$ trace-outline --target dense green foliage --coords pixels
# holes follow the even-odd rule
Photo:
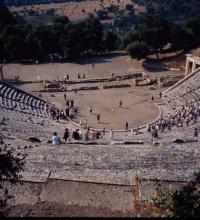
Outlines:
[[[3,27],[8,24],[12,24],[14,23],[14,19],[13,17],[7,8],[7,7],[4,6],[4,1],[2,0],[0,0],[0,31],[2,31]]]
[[[172,51],[183,50],[191,49],[195,47],[200,46],[200,18],[197,17],[187,21],[185,24],[176,24],[167,21],[158,17],[146,16],[144,20],[144,24],[141,25],[137,28],[127,34],[124,39],[124,46],[127,50],[130,56],[138,59],[147,58],[148,55],[153,54],[157,54],[157,59],[159,53],[163,53],[170,50]],[[141,48],[141,44],[143,49],[144,53],[139,51]]]
[[[164,17],[168,20],[174,21],[175,22],[180,21],[184,21],[193,17],[193,16],[197,16],[199,15],[200,1],[198,0],[131,0],[135,3],[145,6],[146,9],[148,14],[150,15]]]
[[[162,185],[159,185],[156,190],[156,193],[152,198],[155,205],[163,209],[171,211],[171,212],[174,217],[189,218],[199,218],[200,216],[200,194],[199,190],[200,178],[200,172],[194,174],[195,178],[194,180],[189,182],[185,185],[179,189],[172,191]]]
[[[139,60],[145,58],[147,58],[145,57],[149,54],[149,50],[147,45],[142,41],[134,41],[134,42],[128,45],[127,50],[129,54],[132,57],[130,58],[135,58]]]
[[[113,50],[116,44],[117,39],[116,35],[108,31],[104,31],[101,24],[98,19],[92,17],[83,21],[75,23],[70,22],[67,17],[57,17],[54,22],[54,23],[50,25],[44,24],[35,25],[26,23],[27,22],[21,23],[13,24],[13,17],[8,24],[7,22],[2,23],[2,27],[0,33],[0,60],[6,59],[7,60],[24,60],[31,59],[43,61],[51,61],[49,54],[59,54],[61,58],[70,59],[74,59],[79,57],[85,54],[109,51]],[[0,11],[5,8],[2,3],[0,7]],[[0,15],[0,22],[6,15]],[[8,10],[6,10],[7,17],[11,15]]]

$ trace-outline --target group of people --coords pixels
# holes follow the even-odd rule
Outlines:
[[[86,79],[84,78],[86,77],[84,73],[81,77],[81,73],[77,73],[77,78],[80,79]]]
[[[87,141],[92,140],[97,140],[101,138],[105,135],[105,129],[102,130],[102,132],[98,131],[93,131],[88,128],[85,133],[82,133],[80,129],[76,129],[72,131],[70,131],[67,127],[64,132],[63,138],[62,138],[64,141],[66,143],[72,140],[83,140]],[[55,145],[60,145],[62,142],[61,137],[56,133],[58,132],[54,132],[52,139],[52,144]]]
[[[165,117],[160,118],[158,121],[153,124],[148,126],[148,132],[150,132],[153,138],[158,138],[159,136],[159,132],[163,133],[166,130],[171,130],[172,127],[181,127],[188,126],[191,124],[195,124],[197,121],[197,119],[200,115],[200,106],[197,107],[193,106],[182,105],[181,107],[174,112],[174,114],[169,114]],[[199,132],[197,128],[196,127],[193,133],[193,137],[198,137],[198,134]]]
[[[79,110],[75,107],[74,106],[74,101],[72,100],[66,100],[66,106],[67,106],[64,111],[64,109],[59,110],[61,109],[56,108],[54,104],[52,105],[47,103],[46,106],[46,112],[50,114],[53,120],[57,120],[59,122],[60,119],[67,120],[71,119],[71,120],[77,115],[78,111]]]
[[[77,79],[85,79],[86,77],[86,75],[85,74],[77,73]],[[69,80],[70,80],[69,74],[67,74],[64,76],[64,80],[65,82]]]

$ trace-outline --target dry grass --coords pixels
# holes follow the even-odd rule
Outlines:
[[[79,2],[58,3],[45,4],[24,6],[17,7],[13,6],[9,9],[14,13],[23,13],[32,10],[36,11],[40,13],[44,13],[53,8],[55,10],[55,14],[64,16],[68,16],[71,21],[74,21],[83,19],[87,18],[90,13],[96,15],[96,11],[103,9],[112,5],[118,5],[120,10],[123,10],[127,4],[133,4],[131,0],[127,0],[119,1],[115,0],[109,1],[111,0],[105,0],[102,2],[99,0],[90,1],[86,0],[87,1]],[[144,7],[140,7],[137,5],[133,5],[134,9],[136,13],[140,13],[138,12],[144,11]]]

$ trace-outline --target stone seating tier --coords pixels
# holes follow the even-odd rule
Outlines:
[[[11,109],[17,111],[23,112],[31,115],[35,115],[41,117],[49,117],[48,113],[44,110],[45,108],[45,101],[37,97],[23,91],[8,84],[4,82],[0,81],[0,107],[3,108]]]
[[[188,105],[192,104],[197,105],[199,100],[200,100],[200,68],[196,70],[189,76],[187,76],[182,80],[175,85],[163,92],[163,95],[166,97],[163,97],[163,100],[168,103],[171,107],[175,108],[180,106],[183,105]],[[167,101],[171,100],[170,101],[170,102]]]

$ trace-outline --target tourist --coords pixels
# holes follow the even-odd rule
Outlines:
[[[52,109],[51,113],[52,115],[53,120],[55,120],[56,114],[56,112]]]
[[[69,106],[69,101],[67,100],[66,102],[66,106]]]
[[[91,106],[90,105],[89,110],[89,111],[91,115],[93,110]]]
[[[113,132],[112,128],[110,131],[109,137],[110,135],[110,139],[112,139],[114,135]]]
[[[186,125],[189,126],[189,124],[190,120],[188,116],[186,118]]]
[[[152,126],[148,125],[147,132],[151,132],[151,127]]]
[[[63,138],[67,143],[67,141],[69,137],[69,129],[67,128],[66,127]]]
[[[66,100],[66,94],[65,92],[64,96],[65,102]]]
[[[72,99],[71,101],[71,107],[75,106],[74,105],[74,101]]]
[[[59,122],[60,116],[58,112],[56,115],[56,119],[58,123]]]
[[[75,129],[77,130],[72,133],[72,137],[76,140],[80,140],[79,129]]]
[[[152,96],[151,100],[154,101],[154,96]]]
[[[69,75],[67,73],[67,80],[69,80]]]
[[[52,144],[55,145],[60,145],[61,143],[60,137],[57,135],[57,132],[54,132],[54,134],[52,138]]]
[[[125,127],[126,132],[128,129],[128,122],[126,120]]]
[[[134,133],[133,131],[134,131],[132,127],[130,130],[131,134],[132,137]]]
[[[139,127],[137,126],[135,133],[137,136],[139,133]]]
[[[87,132],[86,130],[84,137],[85,135],[85,141],[88,141],[89,139],[89,129],[88,127]]]
[[[65,110],[65,113],[66,117],[69,117],[69,110],[68,106]]]
[[[92,68],[94,68],[94,62],[92,65]]]
[[[122,100],[120,100],[119,103],[119,107],[122,108]]]
[[[83,74],[83,79],[85,79],[85,74]]]
[[[92,130],[91,135],[92,140],[95,140],[96,136],[96,134],[94,130],[93,132]]]
[[[198,129],[196,127],[193,133],[193,138],[197,138],[198,136]]]
[[[105,134],[105,128],[103,128],[102,133],[103,137]]]
[[[98,130],[96,133],[96,139],[99,139],[101,136],[101,134]]]
[[[162,98],[162,92],[160,92],[159,95],[160,98]]]
[[[80,129],[77,129],[77,131],[79,135],[79,139],[82,140],[82,133]]]
[[[85,118],[83,122],[83,127],[86,128],[87,128],[87,120]]]
[[[98,125],[100,121],[100,114],[98,114],[97,117]]]

